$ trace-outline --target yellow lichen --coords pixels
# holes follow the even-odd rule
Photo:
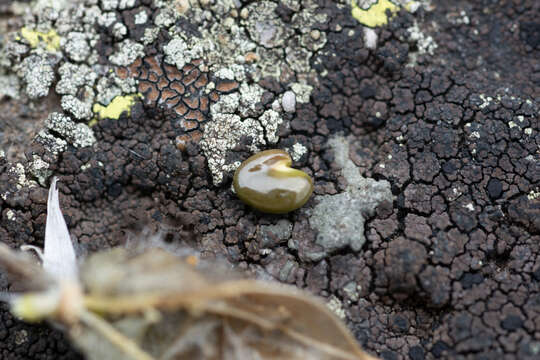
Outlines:
[[[132,95],[117,96],[106,106],[97,103],[93,105],[93,111],[96,115],[96,118],[90,121],[90,126],[97,124],[97,118],[104,118],[118,119],[123,112],[127,112],[128,116],[130,114],[131,108],[137,99],[139,97],[143,96],[140,94],[130,94]]]
[[[356,0],[351,0],[352,16],[362,24],[369,27],[375,27],[385,25],[388,23],[389,17],[387,14],[387,10],[389,11],[392,17],[401,7],[389,0],[379,0],[367,9],[363,9],[359,7]],[[407,11],[411,11],[415,6],[416,1],[409,1],[404,7]]]
[[[44,42],[46,45],[46,49],[51,52],[59,50],[60,46],[60,37],[54,29],[49,30],[47,33],[37,31],[26,28],[28,27],[23,27],[20,32],[22,37],[27,41],[32,48],[36,48],[40,42]]]

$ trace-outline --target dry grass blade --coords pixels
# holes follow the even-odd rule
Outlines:
[[[127,337],[122,334],[107,322],[91,312],[83,311],[80,315],[80,321],[98,332],[112,344],[119,348],[123,352],[134,360],[154,360],[154,358],[142,350],[137,344]]]
[[[8,246],[0,242],[0,267],[6,271],[12,281],[17,283],[19,287],[15,290],[36,291],[46,290],[51,285],[53,281],[33,259],[28,254],[14,251]]]
[[[346,328],[325,305],[316,299],[292,287],[249,280],[236,280],[210,285],[206,284],[198,289],[179,293],[157,294],[143,294],[126,297],[110,297],[104,298],[88,296],[86,304],[89,309],[100,312],[118,315],[123,314],[136,314],[148,308],[153,308],[165,311],[180,311],[185,310],[202,318],[208,313],[234,319],[256,327],[264,332],[277,331],[305,348],[313,349],[329,358],[338,359],[356,359],[367,360],[374,359],[359,348],[355,340]],[[273,340],[277,343],[281,341],[277,337]]]

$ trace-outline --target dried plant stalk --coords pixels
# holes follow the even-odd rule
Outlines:
[[[92,254],[77,268],[71,241],[60,210],[56,185],[53,180],[49,197],[45,252],[42,256],[44,267],[39,267],[30,258],[23,256],[0,242],[0,264],[22,282],[33,285],[31,292],[10,295],[9,300],[16,315],[28,321],[48,320],[62,324],[75,344],[92,360],[126,360],[239,359],[347,359],[375,360],[362,350],[344,324],[318,299],[290,286],[240,278],[237,274],[211,270],[210,264],[180,257],[158,248],[148,249],[138,253],[119,248]],[[66,259],[67,264],[59,263],[60,259]]]

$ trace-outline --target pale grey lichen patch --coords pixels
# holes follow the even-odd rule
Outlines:
[[[331,295],[326,305],[332,312],[342,320],[346,320],[346,314],[342,303],[335,295]]]
[[[50,61],[43,56],[37,54],[33,54],[24,59],[20,67],[20,71],[22,74],[22,78],[26,85],[25,90],[30,99],[35,99],[46,96],[54,79],[54,68]]]
[[[309,103],[310,101],[310,97],[313,90],[313,87],[309,85],[300,83],[292,83],[291,86],[292,91],[295,93],[296,97],[296,101],[300,103]]]
[[[63,110],[71,114],[75,118],[79,120],[90,120],[93,114],[92,111],[92,102],[85,102],[80,100],[72,95],[64,95],[61,100],[61,106]]]
[[[181,70],[185,65],[187,63],[195,59],[200,59],[204,58],[205,53],[211,52],[215,50],[215,45],[207,39],[200,39],[193,37],[187,39],[177,36],[171,40],[168,44],[164,46],[165,58],[165,62],[169,64],[174,65]]]
[[[368,27],[364,27],[363,32],[363,40],[366,47],[366,48],[374,50],[377,46],[378,36],[376,31],[375,30]]]
[[[354,281],[350,281],[343,287],[343,291],[347,297],[349,301],[354,302],[358,301],[359,297],[359,291],[361,291],[361,287]]]
[[[81,62],[87,59],[91,52],[89,44],[87,41],[87,34],[80,32],[74,32],[69,33],[66,38],[62,38],[60,43],[62,48],[65,52],[70,60],[77,62]]]
[[[174,2],[169,1],[164,3],[164,4],[157,14],[154,21],[155,25],[162,28],[167,28],[173,25],[178,17],[178,13],[174,7]]]
[[[122,10],[133,7],[135,4],[135,0],[101,0],[101,8],[104,10],[115,10],[117,9]]]
[[[329,140],[329,145],[334,149],[335,161],[342,169],[342,173],[348,183],[346,191],[340,194],[319,196],[315,198],[318,203],[315,207],[309,220],[311,227],[318,231],[315,243],[324,250],[311,253],[307,251],[306,256],[314,260],[318,260],[325,255],[350,246],[353,251],[359,251],[365,243],[364,229],[365,219],[373,215],[376,207],[383,201],[392,201],[393,197],[389,181],[377,181],[361,176],[358,169],[349,158],[349,144],[345,138],[339,136]]]
[[[188,47],[186,43],[182,38],[176,38],[171,40],[168,44],[164,46],[164,51],[166,56],[165,60],[168,64],[175,65],[178,69],[182,69],[189,60],[184,54],[187,53]]]
[[[294,161],[297,161],[301,159],[303,155],[307,153],[307,148],[303,145],[300,143],[295,143],[289,151],[288,151]]]
[[[47,180],[52,174],[52,172],[49,168],[49,164],[39,157],[38,155],[34,154],[32,160],[29,164],[29,171],[37,180],[40,185],[46,186]]]
[[[215,185],[219,185],[223,180],[223,173],[236,169],[240,165],[238,161],[232,164],[226,164],[226,158],[228,151],[232,150],[238,143],[242,137],[247,137],[251,139],[250,150],[254,152],[258,150],[260,145],[265,144],[264,129],[257,120],[250,118],[243,120],[238,115],[232,114],[217,114],[212,121],[206,124],[200,145],[207,159],[208,165],[213,177],[213,181]]]
[[[54,131],[62,136],[70,143],[76,147],[81,147],[92,146],[96,141],[93,131],[85,124],[73,122],[70,118],[60,113],[51,113],[47,119],[45,124],[46,128]]]
[[[106,12],[101,14],[97,20],[99,25],[104,27],[108,27],[112,25],[117,19],[117,14],[114,12]]]
[[[128,32],[127,27],[122,23],[119,22],[115,23],[112,30],[113,36],[117,39],[122,39],[126,36]]]
[[[0,75],[0,99],[7,97],[15,99],[18,99],[20,95],[20,85],[19,78],[14,75]]]
[[[227,113],[231,114],[235,113],[238,108],[240,104],[240,95],[237,93],[232,93],[230,94],[222,95],[217,103],[211,105],[210,112],[211,110],[211,114],[216,115],[222,113]]]
[[[215,71],[214,75],[218,78],[225,79],[240,81],[240,82],[246,80],[246,75],[244,66],[240,64],[232,64],[228,66]]]
[[[71,95],[75,96],[80,87],[84,85],[92,86],[97,78],[98,75],[86,64],[75,64],[67,62],[60,66],[58,72],[59,72],[60,78],[56,86],[56,93],[63,95]]]
[[[9,172],[16,175],[17,181],[16,187],[18,191],[25,187],[32,187],[36,185],[37,184],[33,181],[27,178],[26,171],[23,164],[19,163],[17,163],[13,166],[9,166],[8,168],[8,172]]]
[[[260,115],[262,108],[257,106],[264,92],[263,88],[256,84],[252,84],[242,83],[239,90],[240,92],[240,101],[238,110],[242,117],[252,116],[256,116]]]
[[[45,146],[53,155],[57,155],[61,153],[66,149],[67,145],[67,141],[54,136],[45,130],[41,130],[36,136],[35,139],[37,142]]]
[[[283,120],[279,113],[271,109],[264,111],[264,113],[259,117],[259,121],[265,131],[266,137],[266,142],[269,144],[274,144],[278,142],[279,138],[277,134],[278,127],[282,124]]]
[[[251,139],[250,150],[254,152],[259,150],[264,145],[277,143],[279,139],[277,132],[283,120],[279,113],[271,109],[264,111],[262,107],[257,106],[263,93],[263,89],[259,85],[242,83],[239,92],[221,96],[219,101],[211,106],[210,111],[213,120],[205,125],[201,146],[206,157],[213,177],[214,184],[218,185],[222,182],[225,172],[234,170],[239,166],[239,162],[231,163],[226,162],[227,155],[237,144],[241,138],[246,137]]]
[[[313,55],[313,53],[304,47],[294,44],[286,47],[285,52],[285,59],[289,66],[294,72],[299,73],[305,73],[310,67],[310,60]]]
[[[116,97],[125,94],[131,94],[136,93],[137,87],[137,83],[136,79],[128,77],[129,78],[123,79],[119,78],[115,73],[111,73],[107,76],[101,77],[97,83],[96,87],[97,93],[95,100],[99,103],[106,106]]]
[[[144,24],[148,21],[148,16],[147,12],[143,10],[136,14],[134,20],[135,24],[139,25]]]
[[[26,54],[29,50],[29,46],[26,44],[13,41],[7,41],[3,46],[2,51],[0,51],[0,65],[6,69],[10,69],[20,63],[24,54]]]
[[[127,66],[131,64],[138,58],[144,56],[144,46],[130,39],[127,39],[117,44],[117,51],[109,56],[109,60],[112,64],[122,66]]]
[[[251,4],[246,7],[250,15],[250,21],[246,23],[248,31],[252,39],[259,44],[268,48],[283,46],[287,40],[289,38],[294,34],[294,30],[289,27],[285,27],[276,12],[277,4],[270,1],[259,1]]]
[[[413,25],[407,29],[408,37],[408,41],[416,45],[417,51],[409,52],[409,57],[407,65],[411,67],[416,65],[417,60],[418,56],[427,54],[429,55],[433,55],[438,46],[432,36],[428,35],[420,29],[417,21],[415,21]]]
[[[158,27],[150,27],[145,29],[144,34],[142,40],[143,44],[147,45],[152,43],[156,40],[160,30]]]
[[[72,4],[72,0],[37,0],[34,5],[36,10],[37,11],[44,11],[48,9],[52,9],[56,11],[59,11],[64,9],[68,7]]]

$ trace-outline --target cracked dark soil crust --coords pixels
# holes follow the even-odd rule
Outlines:
[[[390,180],[396,201],[381,204],[364,229],[368,240],[361,252],[342,251],[313,264],[287,246],[287,239],[264,231],[283,217],[293,225],[291,236],[304,248],[314,245],[315,231],[310,229],[306,209],[282,217],[259,214],[245,207],[229,191],[230,180],[218,188],[214,187],[198,144],[189,142],[183,153],[168,143],[179,135],[164,113],[138,103],[129,118],[101,121],[94,129],[98,141],[94,149],[67,149],[52,170],[61,177],[62,204],[69,228],[87,252],[122,243],[129,229],[140,230],[134,223],[174,223],[168,240],[199,248],[205,257],[220,256],[255,274],[265,271],[280,281],[293,284],[324,297],[337,296],[347,313],[347,323],[365,349],[384,359],[537,359],[540,353],[540,198],[529,195],[540,187],[539,149],[540,143],[538,104],[540,97],[540,4],[535,0],[434,2],[433,12],[401,13],[386,27],[376,30],[379,37],[378,49],[370,51],[346,35],[349,29],[361,30],[346,8],[339,10],[329,1],[324,3],[332,21],[319,29],[328,35],[327,51],[336,54],[312,63],[322,76],[309,104],[301,104],[290,118],[291,129],[281,129],[280,149],[300,141],[310,151],[296,163],[315,177],[317,195],[343,192],[346,185],[326,143],[328,137],[340,132],[352,138],[350,156],[365,177]],[[17,194],[1,200],[0,238],[16,246],[26,243],[42,245],[47,190],[39,187],[17,191],[15,175],[3,171],[8,164],[0,162],[0,192]],[[3,307],[0,313],[0,359],[81,359],[59,332],[44,325],[28,325],[15,320]],[[438,45],[434,55],[419,55],[415,67],[406,67],[409,55],[418,49],[401,40],[416,18],[423,32],[432,36]],[[262,106],[269,107],[282,86],[271,78],[259,82],[267,91]],[[35,142],[24,152],[47,158],[47,150]],[[359,299],[351,299],[343,288],[353,280],[357,285]],[[456,22],[462,10],[469,17],[469,25]],[[239,160],[250,153],[242,143],[237,150]],[[7,279],[0,277],[0,289],[8,287]],[[270,255],[261,255],[260,248],[272,248]],[[7,220],[7,211],[14,213],[16,221]],[[81,171],[82,164],[90,164],[89,170]],[[312,199],[306,208],[316,205]]]

